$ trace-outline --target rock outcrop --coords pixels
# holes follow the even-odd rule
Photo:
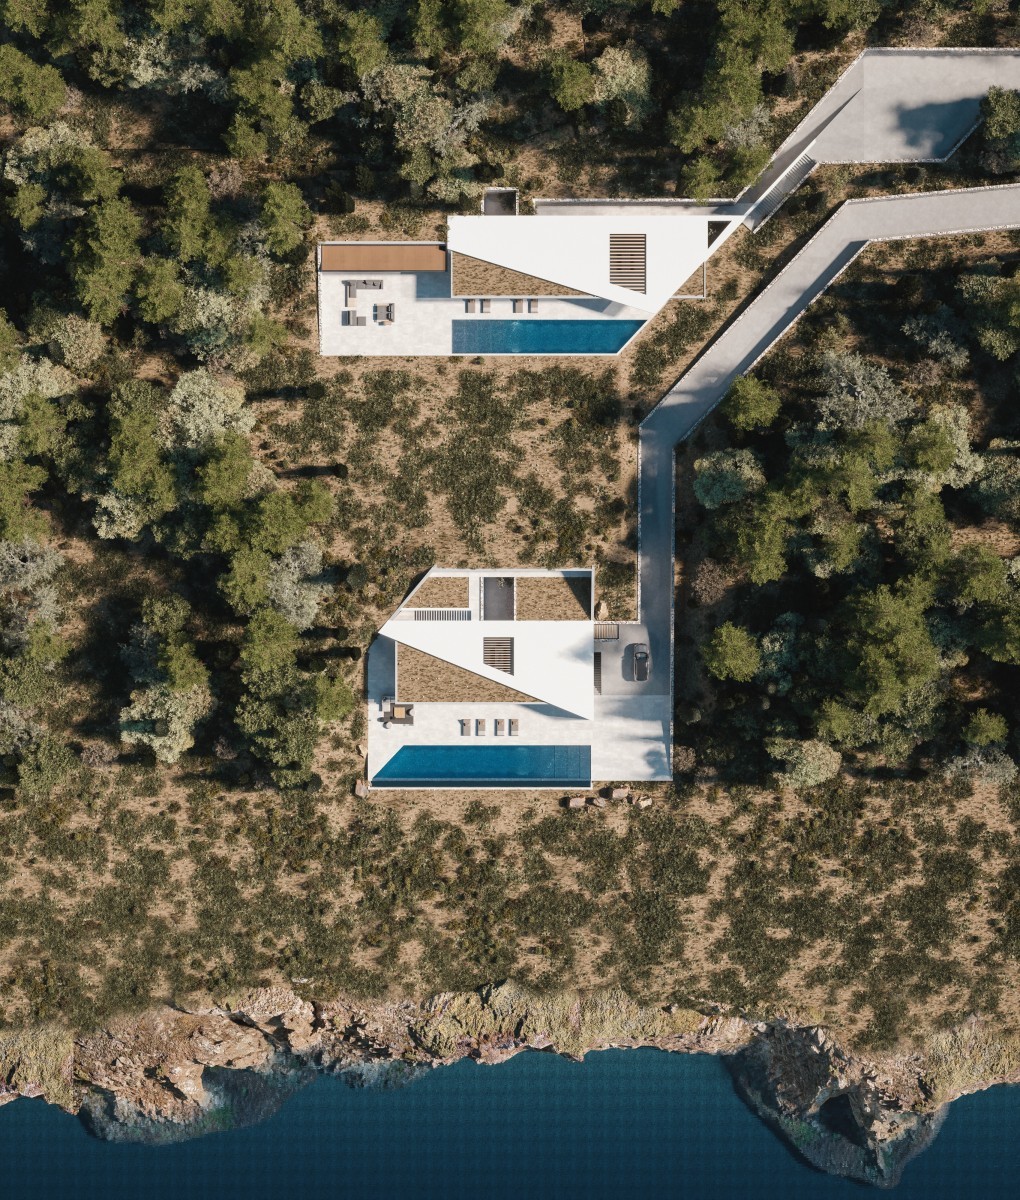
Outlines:
[[[822,1170],[878,1186],[894,1186],[907,1162],[936,1136],[949,1102],[958,1095],[997,1083],[1020,1081],[1020,1042],[974,1018],[913,1054],[870,1059],[848,1052],[824,1028],[777,1020],[755,1023],[741,1017],[711,1016],[675,1005],[642,1006],[621,991],[536,995],[508,981],[473,992],[440,994],[422,1002],[357,1003],[343,998],[314,1004],[285,989],[258,989],[223,1002],[166,1006],[76,1038],[55,1026],[0,1036],[0,1104],[17,1096],[40,1096],[78,1115],[94,1135],[116,1141],[167,1142],[264,1119],[318,1073],[332,1072],[356,1087],[397,1087],[434,1068],[466,1057],[495,1065],[526,1049],[547,1050],[580,1059],[588,1052],[607,1048],[656,1047],[666,1051],[721,1054],[746,1102],[809,1162]]]

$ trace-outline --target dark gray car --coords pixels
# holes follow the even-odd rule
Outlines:
[[[635,681],[643,682],[648,679],[650,668],[650,657],[648,645],[644,643],[638,643],[633,645],[633,672]]]

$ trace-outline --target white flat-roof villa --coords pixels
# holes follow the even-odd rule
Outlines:
[[[639,433],[637,624],[596,621],[593,570],[431,570],[383,626],[367,654],[368,777],[373,788],[587,788],[595,782],[669,780],[672,776],[675,448],[725,395],[734,378],[754,365],[871,241],[1020,228],[1020,184],[855,199],[843,205],[703,353],[643,421]],[[535,200],[535,214],[518,215],[516,190],[489,189],[480,215],[450,217],[446,242],[320,243],[317,264],[320,346],[323,355],[610,355],[619,353],[672,297],[703,297],[706,260],[742,224],[757,229],[820,163],[942,162],[950,156],[980,121],[979,103],[991,85],[1020,88],[1020,52],[1009,48],[864,51],[781,145],[759,179],[736,198],[699,205],[680,200]]]
[[[634,648],[648,642],[643,626],[594,621],[593,570],[432,570],[427,574],[380,631],[370,651],[368,669],[368,777],[375,787],[589,787],[594,779],[668,779],[669,699],[649,692],[649,680],[635,679]]]
[[[654,204],[605,214],[585,206],[544,202],[536,215],[482,215],[449,217],[447,242],[339,242],[319,244],[317,259],[320,351],[324,355],[401,355],[616,354],[632,340],[645,323],[697,275],[697,295],[703,292],[701,273],[708,257],[740,223],[739,217],[717,217]]]

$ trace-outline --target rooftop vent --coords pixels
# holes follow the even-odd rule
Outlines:
[[[484,637],[483,642],[483,662],[491,668],[503,671],[510,674],[514,674],[514,639],[510,637]]]
[[[644,293],[646,289],[646,235],[642,234],[610,234],[610,280],[611,284]]]

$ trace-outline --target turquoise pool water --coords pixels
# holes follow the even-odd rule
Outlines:
[[[108,1144],[90,1138],[77,1120],[39,1101],[18,1101],[0,1108],[0,1156],[6,1200],[870,1200],[1011,1200],[1016,1194],[1020,1124],[1020,1087],[999,1088],[955,1102],[937,1140],[907,1166],[901,1185],[890,1193],[872,1190],[813,1171],[753,1115],[735,1095],[724,1067],[711,1057],[626,1050],[592,1054],[581,1065],[546,1053],[525,1053],[496,1068],[466,1062],[437,1070],[399,1090],[352,1089],[337,1079],[323,1078],[290,1098],[276,1115],[263,1123],[165,1147]],[[235,1119],[252,1119],[242,1108]]]
[[[520,319],[453,320],[453,354],[616,354],[645,322],[638,320],[559,320],[524,318]]]
[[[475,745],[403,746],[373,777],[372,783],[390,786],[432,786],[481,787],[514,786],[587,787],[591,780],[591,751],[589,746],[565,745],[504,745]]]

